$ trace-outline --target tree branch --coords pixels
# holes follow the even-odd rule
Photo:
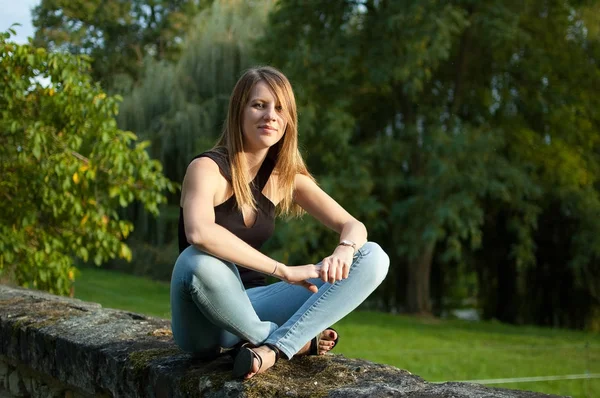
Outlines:
[[[84,156],[73,150],[70,150],[70,154],[87,164],[89,164],[89,159]]]
[[[467,55],[471,45],[472,39],[472,30],[470,26],[463,31],[460,39],[458,59],[457,58],[454,85],[454,93],[453,100],[450,111],[454,115],[459,109],[462,101],[463,83],[463,77],[465,76],[467,67]],[[469,20],[473,14],[473,9],[469,9]]]

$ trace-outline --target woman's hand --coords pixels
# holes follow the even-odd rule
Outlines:
[[[337,281],[347,278],[349,274],[350,267],[352,263],[354,251],[352,247],[340,245],[335,250],[333,254],[323,259],[320,271],[320,278],[325,282],[334,283]]]
[[[307,281],[309,279],[315,278],[319,278],[319,267],[312,264],[296,266],[285,266],[283,267],[281,279],[286,282],[292,284],[302,286],[315,294],[318,290],[317,286]]]

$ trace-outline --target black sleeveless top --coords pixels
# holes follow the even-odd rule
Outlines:
[[[215,214],[215,222],[228,230],[258,251],[272,234],[274,229],[275,206],[262,192],[274,168],[274,160],[267,156],[263,162],[255,178],[250,185],[257,207],[257,213],[255,222],[250,228],[245,225],[242,213],[236,206],[235,194],[214,208]],[[243,267],[237,267],[243,283],[246,288],[266,285],[266,275]],[[214,151],[208,151],[197,156],[192,160],[202,157],[207,157],[213,160],[219,167],[221,173],[231,184],[231,174],[227,155]],[[179,247],[180,253],[190,245],[186,240],[183,210],[180,206],[179,229]]]

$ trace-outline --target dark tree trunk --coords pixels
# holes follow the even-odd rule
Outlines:
[[[505,261],[497,261],[496,264],[497,287],[495,307],[495,318],[503,322],[516,324],[519,312],[518,300],[520,301],[519,293],[517,290],[517,284],[519,276],[517,272],[515,261],[506,259]]]
[[[435,246],[435,241],[426,244],[421,254],[408,262],[407,283],[406,310],[408,313],[419,314],[431,314],[430,283],[430,277],[432,260]]]
[[[478,250],[475,256],[476,269],[478,280],[479,289],[478,294],[479,305],[482,311],[482,315],[484,319],[493,319],[498,317],[497,311],[502,306],[501,299],[500,278],[498,274],[503,272],[503,266],[512,260],[509,255],[511,244],[513,243],[506,228],[506,216],[501,212],[493,211],[489,211],[486,217],[486,221],[482,230],[482,249]]]

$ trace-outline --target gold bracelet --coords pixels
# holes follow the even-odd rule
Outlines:
[[[270,275],[271,276],[276,276],[274,275],[278,268],[278,263],[279,262],[275,261],[275,267],[273,271]]]

